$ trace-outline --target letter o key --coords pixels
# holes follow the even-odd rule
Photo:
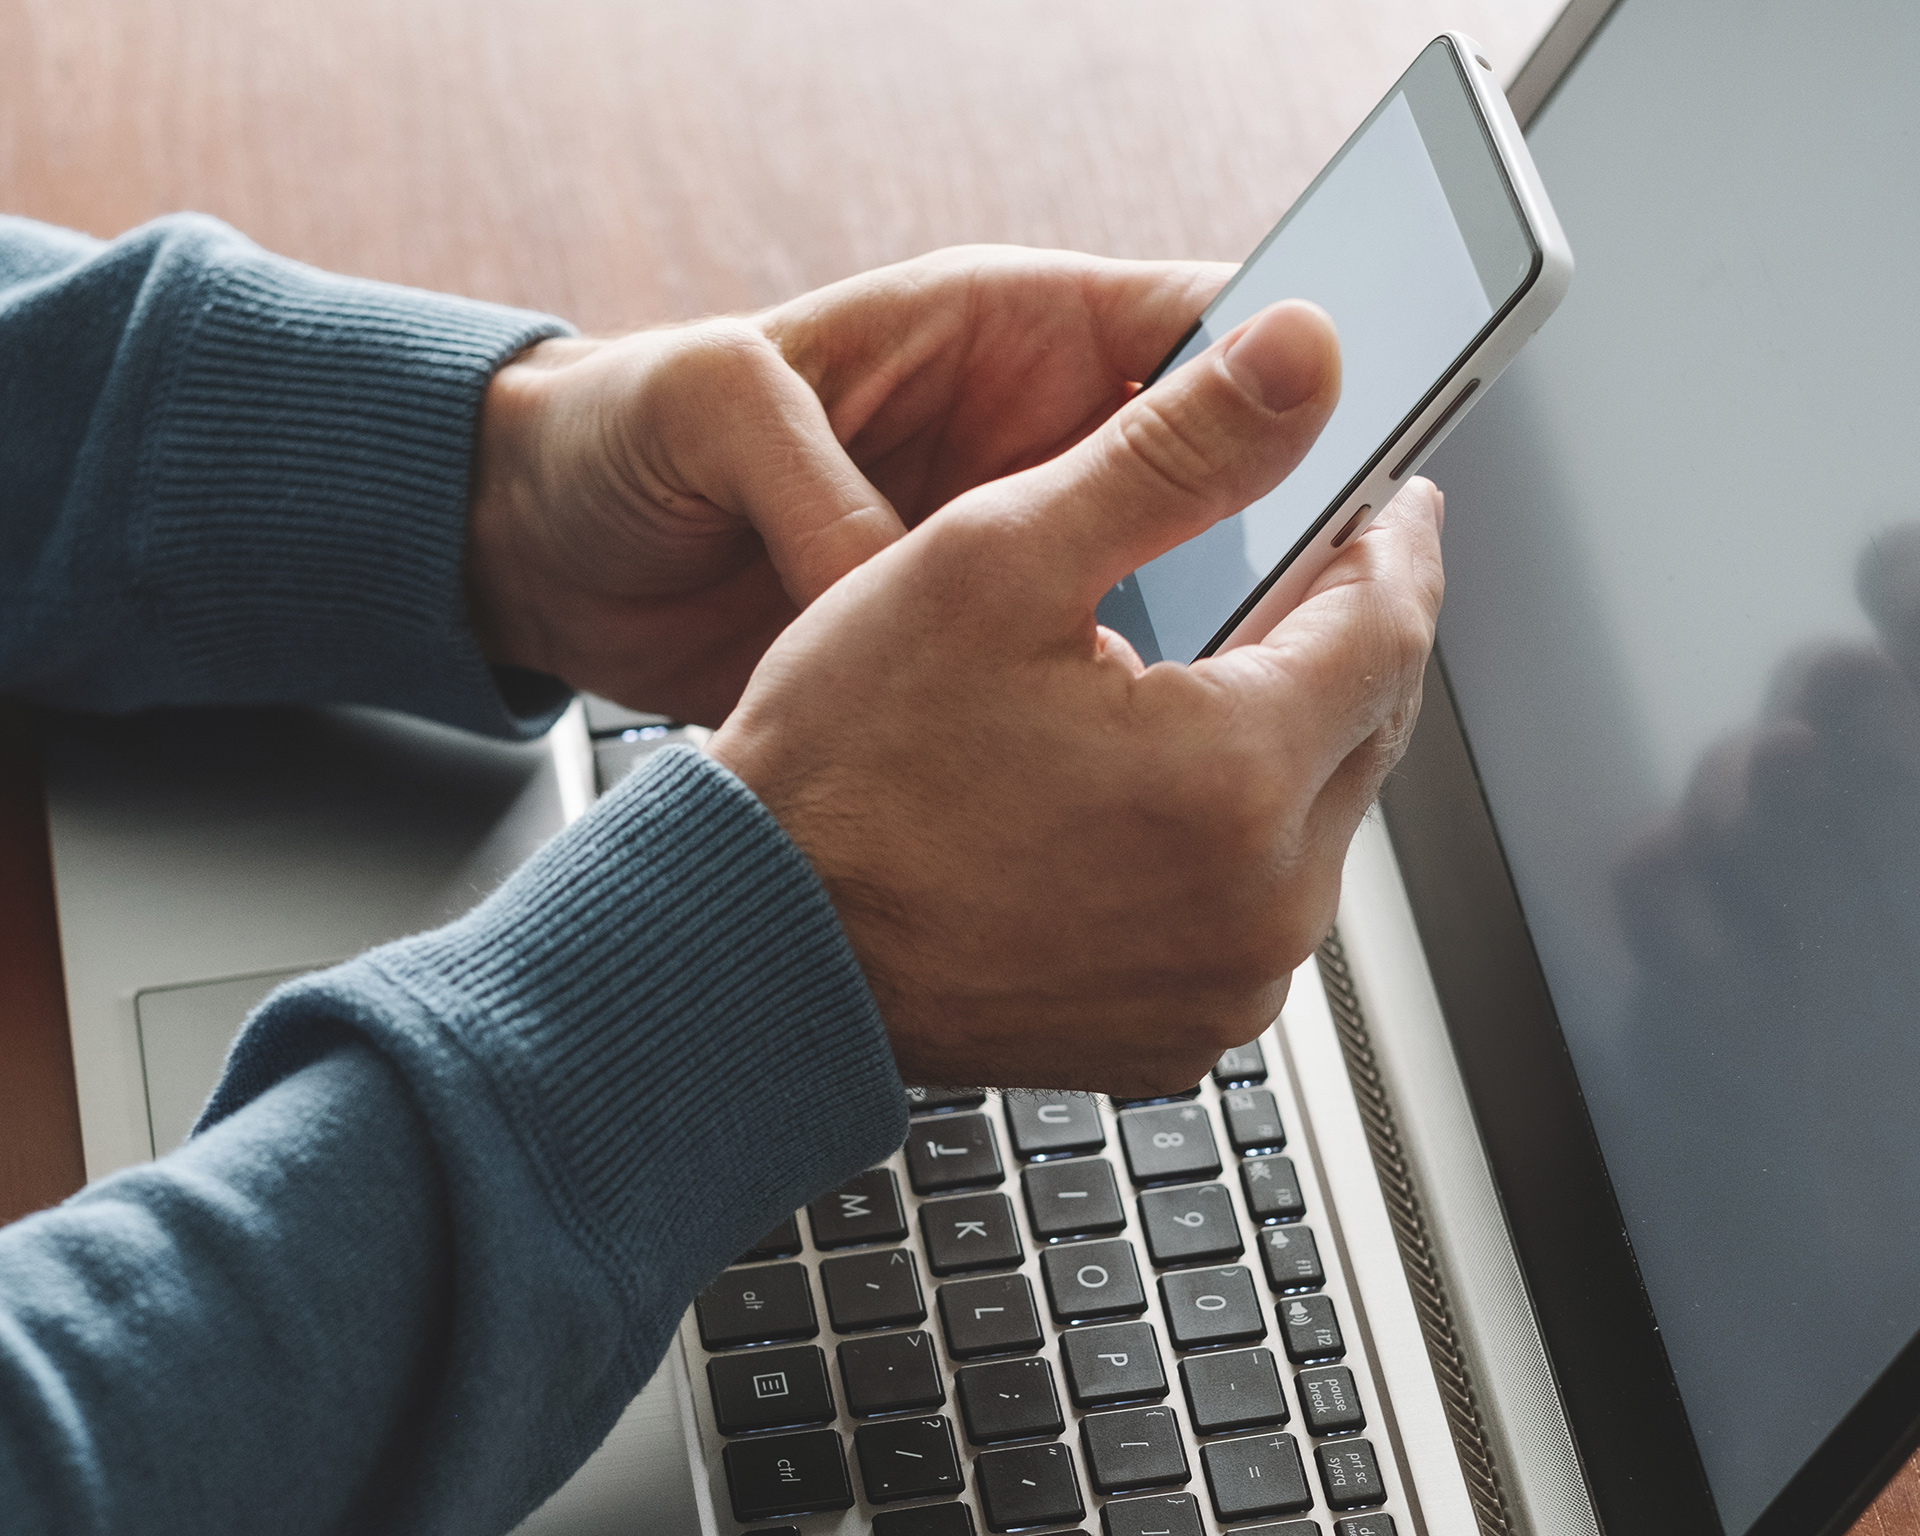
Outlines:
[[[1102,1266],[1090,1264],[1080,1268],[1075,1279],[1084,1289],[1101,1289],[1109,1282],[1110,1276],[1108,1271]]]

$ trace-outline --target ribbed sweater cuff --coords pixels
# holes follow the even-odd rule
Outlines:
[[[207,262],[190,322],[172,345],[139,468],[140,500],[149,513],[145,567],[184,698],[223,702],[350,701],[403,709],[490,734],[530,736],[550,724],[568,695],[554,679],[488,669],[467,620],[462,575],[471,459],[480,400],[492,372],[525,345],[569,329],[553,318],[440,295],[327,274],[259,251],[223,230],[182,223],[205,241]]]
[[[469,1101],[458,1062],[477,1066],[559,1218],[633,1304],[679,1292],[678,1306],[749,1243],[804,1202],[891,1153],[906,1133],[905,1097],[877,1010],[829,900],[804,858],[747,788],[702,754],[676,749],[653,757],[466,918],[276,994],[242,1039],[203,1124],[223,1117],[312,1053],[302,1034],[330,987],[402,993],[418,1005],[372,1025],[376,1046],[401,1065],[438,1139],[478,1166],[502,1155],[495,1117]]]

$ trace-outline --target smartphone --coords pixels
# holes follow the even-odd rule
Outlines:
[[[1426,48],[1238,271],[1150,379],[1148,387],[1273,302],[1296,297],[1318,302],[1335,320],[1342,351],[1343,393],[1322,434],[1288,479],[1266,497],[1129,575],[1101,599],[1098,620],[1127,637],[1145,661],[1188,661],[1263,638],[1305,594],[1311,583],[1419,466],[1557,306],[1571,279],[1573,260],[1508,102],[1482,50],[1462,33],[1445,33]]]

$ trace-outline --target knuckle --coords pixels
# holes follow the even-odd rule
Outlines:
[[[724,318],[701,322],[688,331],[681,363],[692,383],[723,398],[737,399],[744,393],[757,395],[763,393],[786,365],[773,341],[758,327],[741,320]]]
[[[1117,420],[1120,445],[1156,480],[1186,500],[1211,501],[1212,483],[1225,465],[1220,443],[1215,433],[1199,429],[1184,412],[1149,394],[1139,396]]]

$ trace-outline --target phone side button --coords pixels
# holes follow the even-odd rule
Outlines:
[[[1442,414],[1428,429],[1411,450],[1391,473],[1390,478],[1397,482],[1454,418],[1461,408],[1480,386],[1481,379],[1473,378]]]
[[[1373,509],[1371,504],[1365,504],[1358,508],[1332,540],[1330,547],[1337,550],[1370,519]]]

